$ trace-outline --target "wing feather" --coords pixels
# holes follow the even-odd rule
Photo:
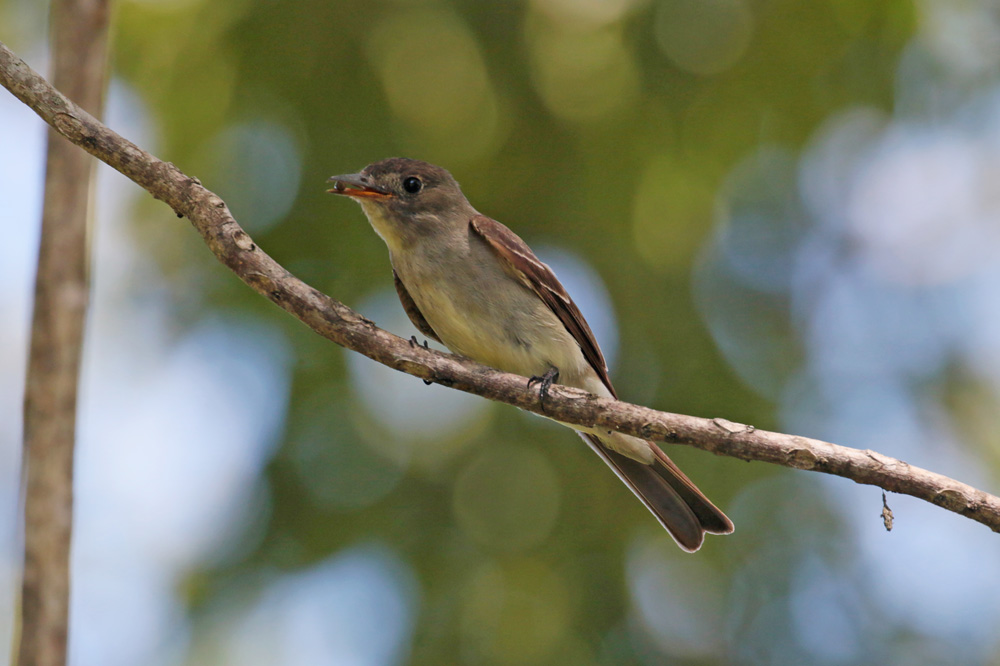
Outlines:
[[[656,517],[685,551],[694,552],[702,545],[704,533],[727,534],[733,532],[733,523],[710,502],[656,444],[647,441],[655,456],[653,464],[645,464],[610,449],[597,435],[578,433]],[[549,267],[538,259],[524,241],[502,224],[482,215],[476,215],[470,222],[471,229],[488,244],[510,274],[538,295],[557,316],[579,345],[585,357],[611,393],[617,397],[609,378],[606,362],[590,328],[577,307]]]
[[[475,215],[470,222],[470,229],[486,242],[512,276],[537,294],[542,301],[552,310],[577,342],[585,357],[611,393],[617,397],[609,377],[607,365],[599,346],[592,331],[578,308],[550,268],[538,259],[526,243],[503,224],[483,215]]]
[[[395,289],[403,307],[408,317],[417,329],[424,335],[440,343],[440,339],[428,322],[414,301],[395,270],[393,270],[393,278]]]

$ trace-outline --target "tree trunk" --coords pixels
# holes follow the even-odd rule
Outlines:
[[[95,161],[51,129],[48,134],[44,205],[24,406],[25,556],[22,593],[21,632],[18,659],[19,666],[63,666],[67,660],[73,465],[78,380],[88,295],[88,251],[87,224]],[[107,54],[108,0],[54,0],[51,11],[52,68],[54,84],[95,116],[101,114],[103,103]]]

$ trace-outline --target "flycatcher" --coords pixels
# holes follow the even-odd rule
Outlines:
[[[367,166],[361,173],[333,176],[331,193],[349,196],[359,203],[375,231],[388,246],[396,289],[406,313],[418,330],[456,353],[498,369],[526,376],[541,384],[542,396],[554,380],[605,397],[616,397],[602,352],[587,322],[556,276],[515,233],[472,207],[449,172],[426,162],[402,158],[390,158]],[[647,507],[683,549],[692,553],[701,547],[705,533],[728,534],[735,528],[726,515],[711,503],[655,443],[604,429],[590,429],[573,425],[587,443]]]

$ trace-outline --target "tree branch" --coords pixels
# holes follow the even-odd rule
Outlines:
[[[872,451],[853,449],[808,438],[764,431],[718,419],[707,419],[656,411],[649,408],[595,396],[573,388],[553,386],[542,410],[536,390],[529,389],[525,378],[491,369],[470,360],[422,348],[387,332],[339,302],[298,280],[261,250],[233,219],[222,199],[169,163],[162,162],[102,125],[61,95],[0,43],[0,83],[73,142],[116,169],[171,206],[177,214],[188,217],[216,257],[247,284],[327,339],[391,367],[421,378],[573,424],[605,427],[656,441],[692,446],[721,455],[838,475],[862,483],[923,499],[1000,531],[1000,499],[968,485]]]
[[[23,666],[61,666],[66,664],[70,585],[70,553],[73,505],[73,468],[78,380],[89,289],[87,224],[95,161],[51,130],[48,135],[44,202],[24,407],[25,555],[21,602],[21,632],[17,663]],[[100,114],[105,86],[108,19],[107,0],[57,0],[51,7],[53,79],[86,107]]]

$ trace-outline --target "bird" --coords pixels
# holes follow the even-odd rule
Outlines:
[[[494,368],[529,378],[529,386],[538,384],[542,400],[553,382],[585,390],[602,397],[617,398],[602,351],[584,316],[550,268],[538,259],[526,243],[506,226],[478,212],[465,196],[448,170],[421,160],[397,157],[374,162],[359,172],[331,177],[329,193],[348,197],[359,203],[372,228],[388,247],[395,289],[408,317],[423,335],[439,342],[455,353]],[[651,512],[684,552],[695,552],[702,546],[705,534],[732,534],[734,527],[730,519],[710,501],[655,443],[606,429],[563,424],[573,428]]]

